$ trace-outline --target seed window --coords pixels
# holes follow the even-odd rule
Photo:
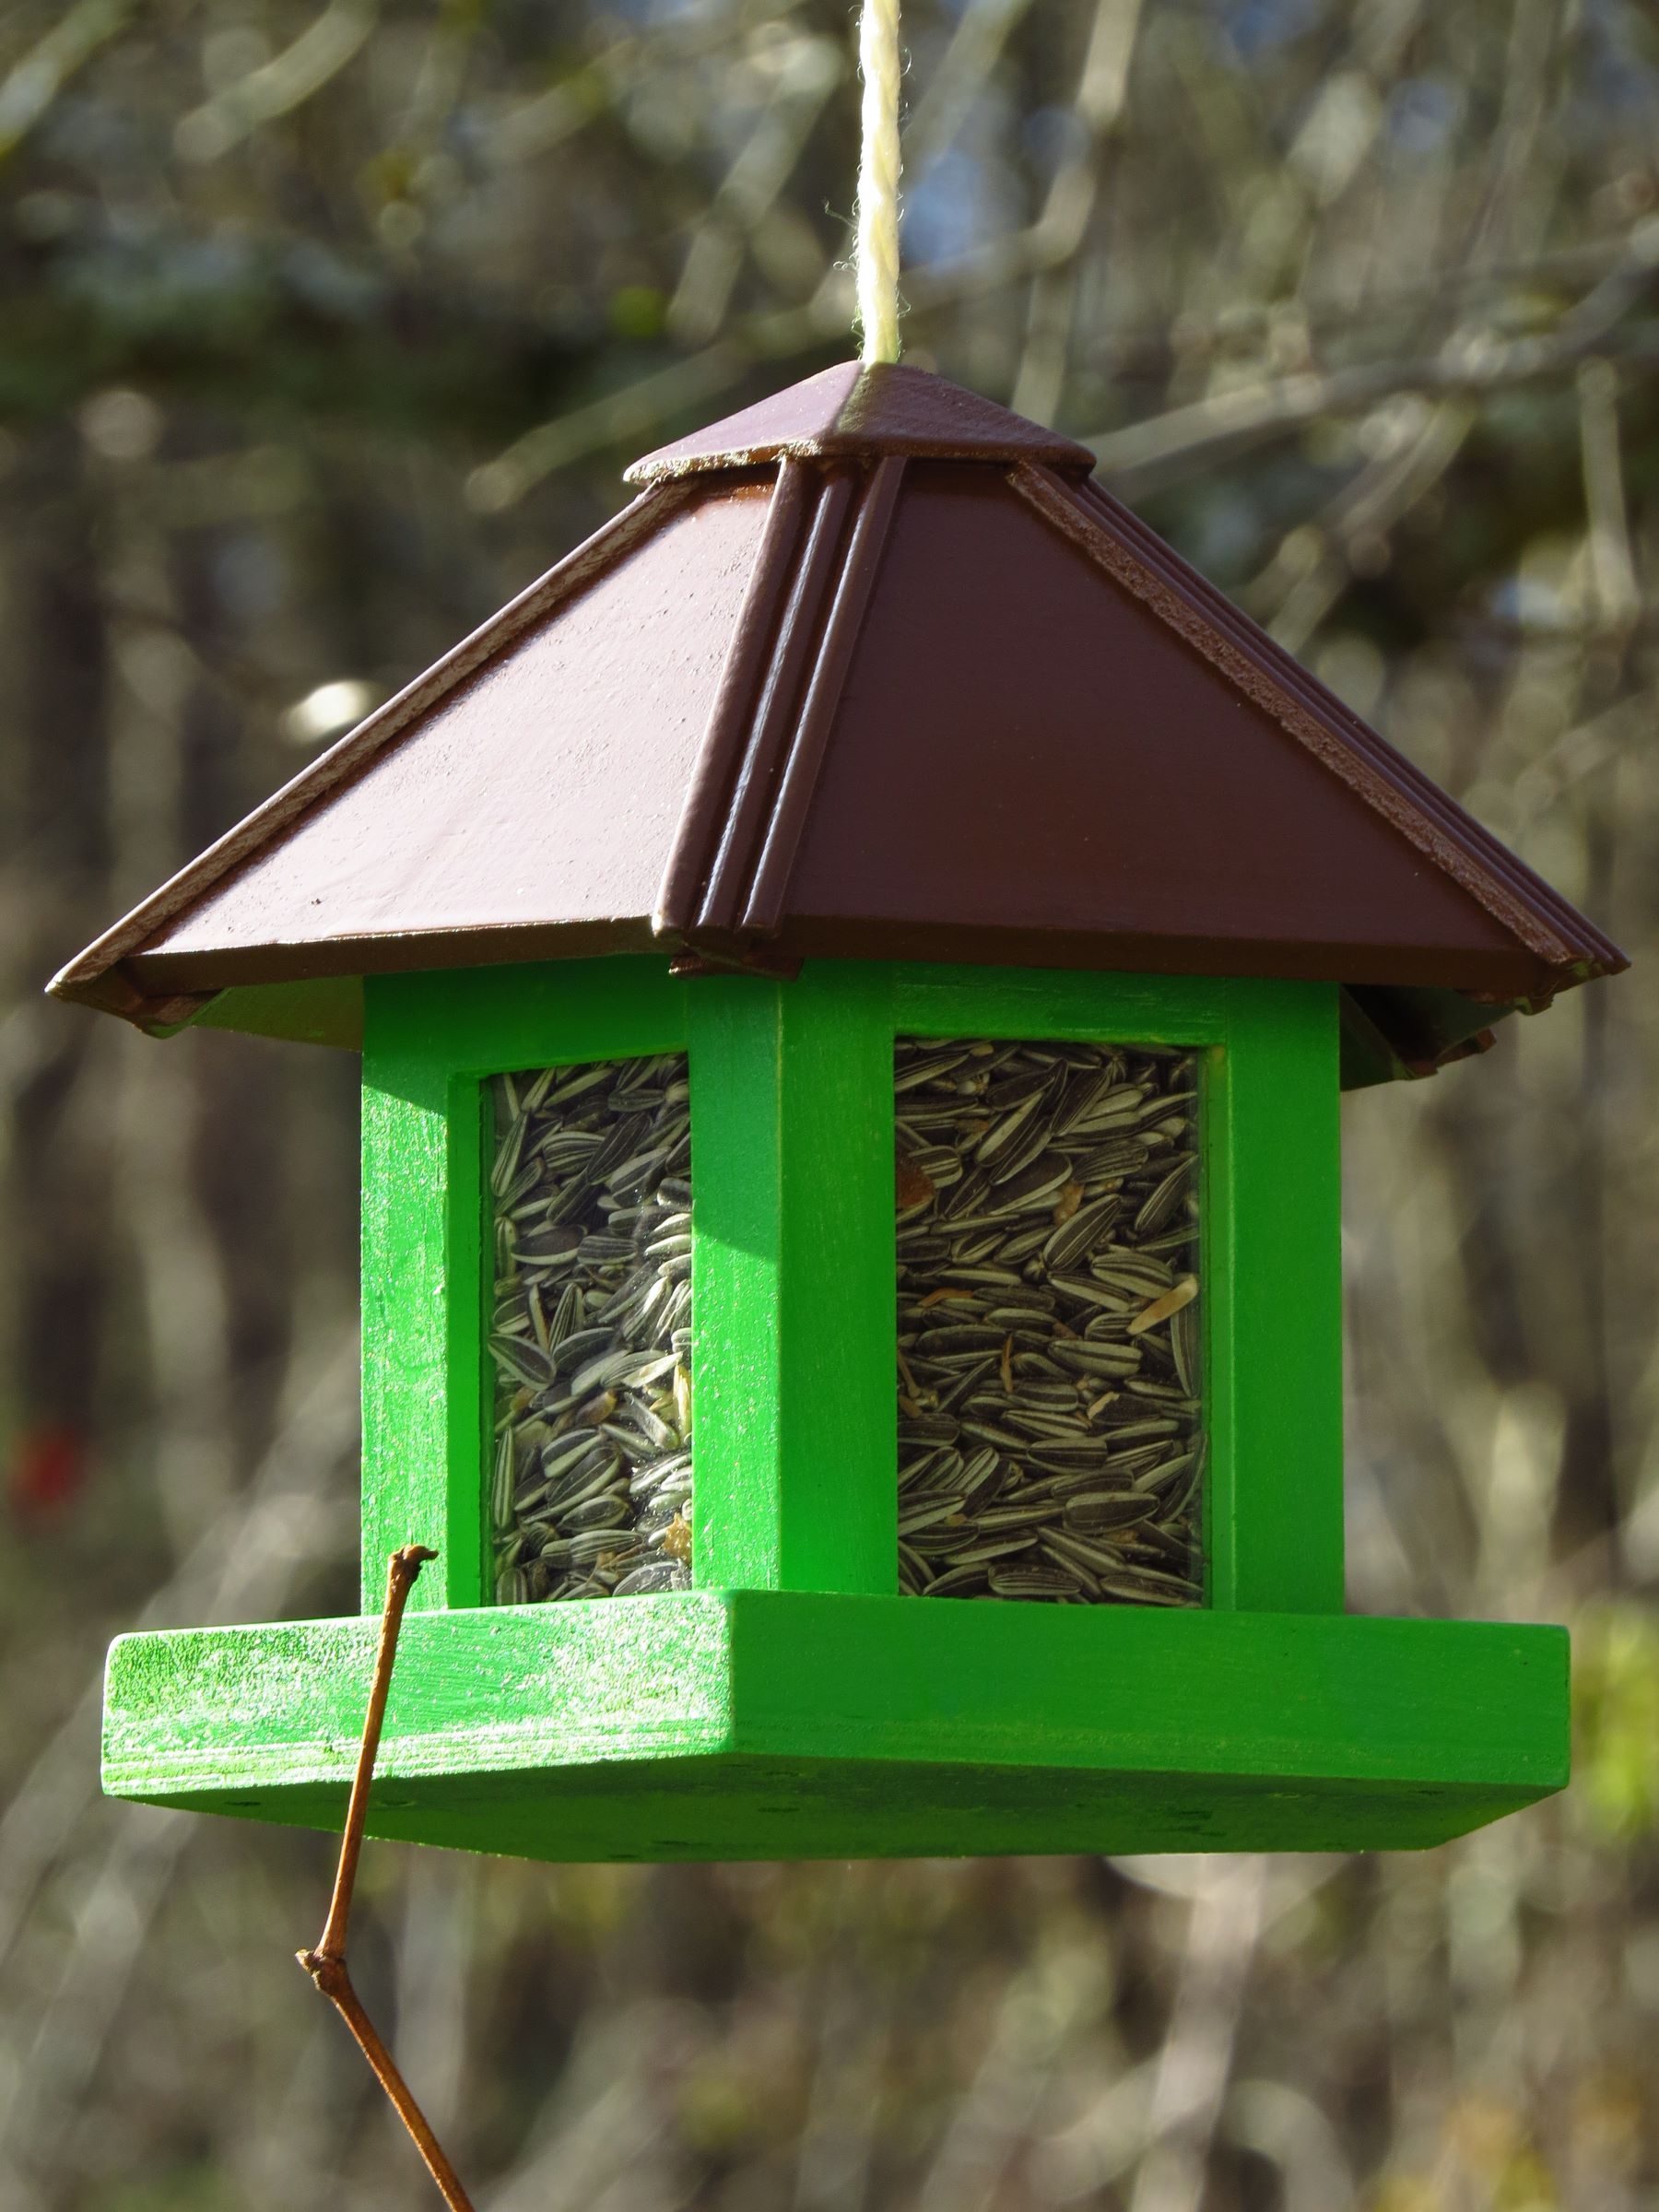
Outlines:
[[[500,1075],[492,1081],[495,1302],[489,1343],[495,1382],[492,1523],[497,1599],[503,1604],[628,1595],[690,1587],[692,1504],[690,1143],[687,1055],[679,1053]]]
[[[1198,1065],[1194,1053],[1158,1046],[900,1039],[896,1051],[900,1590],[911,1594],[1188,1606],[1203,1602],[1200,1518],[1205,1446],[1200,1369]]]

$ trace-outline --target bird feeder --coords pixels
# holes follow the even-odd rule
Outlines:
[[[554,1860],[1429,1845],[1552,1792],[1567,1778],[1567,1637],[1558,1628],[1349,1617],[1344,1610],[1337,1096],[1477,1051],[1494,1018],[1625,964],[1613,947],[1091,480],[1088,451],[917,370],[833,369],[634,466],[632,505],[64,970],[53,989],[163,1034],[193,1022],[363,1052],[363,1618],[124,1636],[109,1662],[104,1775],[116,1794],[282,1822],[337,1826],[362,1719],[387,1552],[410,1542],[437,1550],[406,1624],[370,1822],[376,1833]]]

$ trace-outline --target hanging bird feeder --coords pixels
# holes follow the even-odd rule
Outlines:
[[[1495,1018],[1624,965],[1620,953],[1090,480],[1088,452],[915,369],[837,368],[637,465],[628,510],[92,947],[53,988],[162,1034],[192,1022],[363,1051],[364,1618],[126,1636],[111,1653],[105,1781],[117,1794],[277,1821],[337,1826],[357,1745],[388,1551],[416,1542],[440,1554],[412,1597],[370,1822],[376,1833],[556,1860],[1432,1844],[1559,1788],[1568,1771],[1564,1631],[1344,1614],[1337,1094],[1476,1052]]]

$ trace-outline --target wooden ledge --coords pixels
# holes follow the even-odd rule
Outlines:
[[[702,1591],[596,1603],[413,1615],[406,1620],[369,1820],[369,1833],[553,1861],[1420,1847],[1443,1841],[1560,1789],[1568,1779],[1568,1641],[1561,1629],[1261,1613],[1169,1612],[755,1591]],[[358,1619],[124,1636],[112,1648],[105,1714],[105,1788],[122,1797],[331,1830],[340,1825],[370,1678],[376,1622]]]

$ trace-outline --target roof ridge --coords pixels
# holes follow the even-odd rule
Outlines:
[[[139,950],[160,924],[174,920],[305,813],[359,775],[421,717],[504,648],[628,555],[694,494],[695,485],[672,481],[650,485],[599,529],[376,710],[166,881],[56,973],[45,988],[64,999],[84,999],[109,970]]]
[[[788,757],[814,651],[837,583],[848,516],[854,505],[855,481],[850,470],[837,469],[818,475],[811,519],[766,665],[759,669],[744,751],[727,794],[727,809],[710,856],[710,866],[693,921],[698,933],[734,936],[740,927],[758,854],[762,850],[783,763]]]
[[[775,658],[778,628],[789,620],[783,599],[806,518],[808,472],[805,463],[788,456],[782,461],[768,519],[655,899],[652,919],[654,935],[683,937],[695,926],[711,877],[732,833],[735,786],[739,781],[761,689]]]
[[[775,935],[782,922],[789,883],[826,756],[831,728],[870,601],[897,504],[907,461],[890,453],[879,461],[863,487],[837,584],[749,886],[741,925],[763,936]]]
[[[841,362],[632,463],[625,474],[629,483],[694,473],[769,465],[785,458],[871,461],[885,454],[1006,463],[1028,459],[1086,474],[1095,464],[1090,449],[913,363]]]
[[[788,455],[782,462],[774,502],[711,713],[653,912],[653,934],[721,945],[743,935],[775,935],[838,704],[868,606],[905,467],[904,457],[888,453],[867,471],[831,462],[819,469]]]
[[[1552,968],[1587,963],[1590,972],[1612,972],[1629,964],[1626,957],[1392,747],[1098,484],[1075,486],[1039,465],[1021,464],[1008,472],[1016,489],[1238,686],[1258,700],[1289,734],[1544,962]]]

